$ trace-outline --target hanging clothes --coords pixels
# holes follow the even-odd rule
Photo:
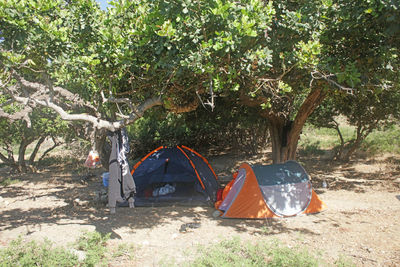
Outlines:
[[[125,129],[121,129],[123,130],[118,130],[109,134],[109,139],[110,139],[112,148],[109,161],[109,170],[108,201],[108,205],[110,209],[110,213],[114,213],[117,202],[124,202],[128,201],[130,207],[134,207],[134,196],[136,193],[136,188],[135,183],[130,172],[129,165],[127,158],[127,154],[129,153],[129,142],[127,134]]]

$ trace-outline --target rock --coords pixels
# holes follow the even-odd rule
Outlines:
[[[220,217],[222,213],[218,210],[215,210],[212,214],[213,218],[219,218]]]
[[[104,188],[99,189],[101,190],[96,191],[94,196],[93,199],[93,200],[97,202],[106,203],[108,201],[108,197],[107,192]]]
[[[73,204],[75,206],[88,206],[89,204],[89,202],[84,200],[79,200],[81,199],[78,198],[74,199]]]
[[[179,230],[179,232],[187,232],[189,228],[190,229],[193,229],[200,228],[201,224],[199,223],[185,223],[187,224],[182,224]]]
[[[86,252],[79,250],[77,250],[72,248],[71,247],[70,252],[73,254],[77,256],[79,261],[82,262],[86,259]]]
[[[108,202],[108,196],[106,195],[102,195],[100,198],[100,202],[104,203]]]

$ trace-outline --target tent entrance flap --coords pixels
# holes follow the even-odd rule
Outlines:
[[[274,213],[280,216],[293,216],[298,214],[306,210],[311,200],[312,192],[311,182],[306,182],[304,183],[289,184],[270,186],[260,186],[262,192],[267,205]]]

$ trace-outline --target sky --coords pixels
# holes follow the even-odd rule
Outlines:
[[[99,3],[102,10],[106,10],[108,5],[107,2],[109,0],[97,0],[98,4]]]

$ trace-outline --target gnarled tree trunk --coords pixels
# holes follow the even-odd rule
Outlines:
[[[27,146],[32,142],[23,138],[21,141],[19,148],[18,155],[18,168],[19,172],[26,173],[27,171],[27,169],[25,161],[25,154]]]
[[[289,120],[291,119],[280,116],[276,116],[270,113],[267,117],[269,122],[269,128],[272,145],[272,155],[273,163],[280,163],[289,160],[295,160],[298,143],[298,141],[304,125],[307,119],[315,109],[322,102],[326,95],[326,93],[321,89],[315,89],[310,92],[298,111],[293,122]]]

